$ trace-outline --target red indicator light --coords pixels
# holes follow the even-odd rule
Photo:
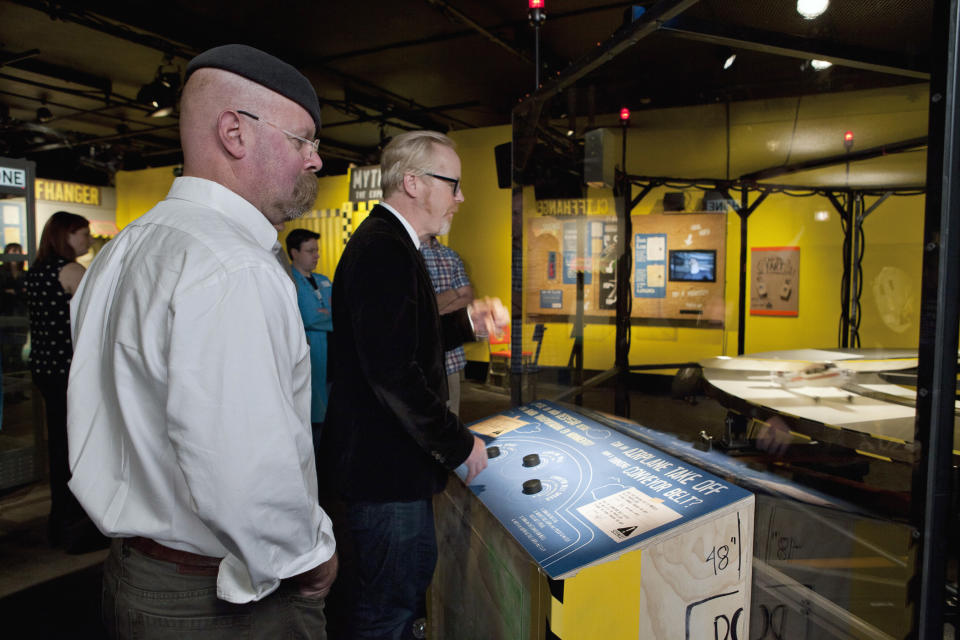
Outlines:
[[[620,111],[620,120],[625,121],[629,120],[630,116],[630,112],[628,108],[622,108]]]
[[[529,9],[545,9],[545,0],[529,0],[528,5]]]
[[[854,139],[854,135],[852,131],[846,131],[844,135],[844,141],[847,142],[852,142]]]

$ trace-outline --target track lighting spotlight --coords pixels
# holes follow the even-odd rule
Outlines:
[[[52,120],[54,117],[52,113],[48,107],[43,103],[36,111],[36,118],[37,122],[42,123],[46,123]]]
[[[171,115],[175,108],[180,86],[180,72],[179,67],[171,66],[167,60],[167,63],[160,65],[157,69],[154,79],[142,87],[137,95],[137,101],[151,108],[149,117],[163,117]]]

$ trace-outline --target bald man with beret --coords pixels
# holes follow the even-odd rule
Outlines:
[[[95,259],[70,305],[75,351],[68,390],[68,430],[73,492],[102,532],[114,538],[104,569],[104,622],[111,638],[289,638],[325,638],[324,599],[336,575],[337,559],[330,519],[318,505],[316,472],[310,425],[310,359],[293,285],[273,256],[278,225],[311,209],[317,193],[316,171],[321,167],[315,136],[320,124],[319,102],[311,83],[292,66],[262,51],[242,45],[225,45],[202,53],[188,64],[179,114],[184,163],[165,200],[126,227]]]

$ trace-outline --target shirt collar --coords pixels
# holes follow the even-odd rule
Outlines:
[[[257,208],[244,198],[221,184],[200,177],[176,177],[166,199],[182,199],[212,208],[235,224],[247,231],[260,246],[267,250],[272,250],[277,242],[277,231]]]
[[[420,240],[411,224],[395,209],[392,206],[381,201],[379,204],[390,212],[399,219],[411,238],[417,250],[419,250],[421,246]]]

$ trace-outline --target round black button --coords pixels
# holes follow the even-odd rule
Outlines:
[[[532,479],[524,482],[522,490],[524,494],[530,495],[538,493],[542,490],[542,485],[540,479]]]
[[[532,467],[536,466],[540,464],[540,457],[536,454],[529,454],[523,457],[522,463],[524,467]]]
[[[486,449],[487,454],[488,458],[495,458],[499,456],[500,452],[499,447],[495,446],[491,446]]]

